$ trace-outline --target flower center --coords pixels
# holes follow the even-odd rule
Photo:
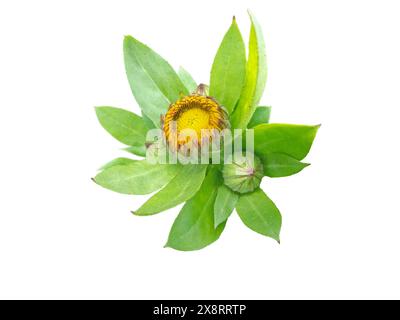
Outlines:
[[[178,147],[186,143],[196,141],[197,143],[205,138],[211,138],[210,133],[205,137],[202,137],[202,129],[215,129],[220,131],[229,126],[226,114],[220,105],[212,98],[204,95],[203,91],[198,91],[193,94],[180,99],[170,106],[164,118],[163,130],[168,142],[172,140],[178,142]],[[196,133],[196,137],[192,136]]]
[[[209,129],[210,117],[208,112],[200,108],[193,108],[186,111],[182,112],[177,121],[177,128],[178,132],[187,129],[191,129],[195,131],[198,137],[202,136],[201,135],[201,129]]]

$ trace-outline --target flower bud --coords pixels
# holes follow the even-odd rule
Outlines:
[[[255,156],[253,158],[247,155],[242,157],[242,161],[238,161],[235,156],[231,164],[225,164],[222,171],[225,185],[229,187],[232,190],[239,193],[248,193],[253,191],[258,188],[261,182],[263,175],[263,166],[259,158]]]

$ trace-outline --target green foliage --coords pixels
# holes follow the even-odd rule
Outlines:
[[[281,153],[286,154],[298,160],[304,159],[311,147],[317,132],[320,126],[295,125],[289,124],[262,124],[254,128],[254,144],[255,152],[261,157],[265,156],[271,153]]]
[[[158,190],[170,181],[178,172],[181,167],[177,165],[153,164],[148,163],[146,160],[141,160],[125,165],[118,165],[107,168],[94,177],[95,182],[103,187],[119,193],[141,195],[148,194]]]
[[[251,23],[249,46],[249,54],[246,69],[246,81],[237,106],[231,120],[232,127],[237,128],[246,128],[260,100],[264,90],[267,78],[267,69],[265,47],[262,31],[260,26],[253,15],[249,12]]]
[[[137,161],[132,159],[120,157],[113,160],[104,165],[99,169],[100,171],[103,170],[108,169],[114,166],[121,165],[125,165],[132,164]]]
[[[284,177],[292,175],[298,173],[306,167],[311,164],[301,162],[296,159],[284,154],[272,153],[265,156],[262,160],[264,171],[264,175],[270,177]]]
[[[190,93],[192,93],[196,90],[197,86],[196,82],[193,78],[189,73],[189,72],[182,67],[180,67],[178,71],[178,75],[182,82]]]
[[[208,173],[200,189],[195,196],[186,203],[180,212],[173,225],[170,232],[166,247],[170,247],[177,250],[186,251],[197,250],[201,249],[217,240],[225,227],[225,223],[220,224],[217,228],[214,228],[214,204],[218,188],[221,182],[220,174],[216,168],[212,168]]]
[[[248,125],[248,128],[253,128],[258,125],[263,124],[269,123],[270,115],[271,111],[271,107],[267,106],[258,106],[255,110],[255,111]]]
[[[257,189],[256,191],[247,194],[241,195],[236,205],[236,209],[243,223],[252,230],[261,234],[272,238],[279,242],[280,242],[280,232],[282,220],[281,215],[278,209],[275,205],[261,189]]]
[[[241,93],[244,84],[246,73],[246,55],[245,46],[239,29],[235,19],[233,19],[231,26],[225,35],[215,57],[212,67],[210,81],[210,95],[218,100],[218,102],[226,108],[229,114],[233,111]]]
[[[214,206],[214,223],[215,229],[221,224],[227,221],[229,217],[234,209],[239,198],[239,195],[226,186],[222,184],[218,189],[217,195]]]
[[[100,123],[106,131],[110,133],[114,138],[123,143],[130,146],[144,146],[147,130],[147,128],[142,118],[133,113],[126,110],[121,109],[112,107],[96,107],[96,114]]]
[[[160,116],[165,113],[171,103],[178,99],[180,94],[188,94],[188,91],[174,70],[169,63],[147,46],[130,36],[126,36],[124,40],[124,56],[126,73],[132,92],[145,115],[152,120],[154,124],[158,127],[160,126]]]
[[[138,146],[132,146],[122,149],[130,153],[138,156],[142,156],[142,157],[146,156],[146,149],[145,145],[142,145]]]
[[[199,189],[204,179],[208,165],[185,165],[173,179],[161,190],[153,196],[137,210],[134,214],[139,215],[152,215],[176,206],[181,203],[193,197],[193,196]]]

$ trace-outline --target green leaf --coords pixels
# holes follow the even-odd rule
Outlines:
[[[143,111],[141,112],[142,118],[143,120],[147,128],[147,129],[151,129],[156,128],[155,124],[153,123],[151,119],[146,116],[143,112]]]
[[[137,40],[130,36],[126,36],[124,40],[124,53],[125,67],[128,79],[132,92],[144,114],[158,127],[160,127],[160,115],[165,114],[170,104],[178,100],[181,93],[186,95],[188,92],[176,73],[166,60],[165,60],[151,49]]]
[[[144,145],[140,145],[142,146],[131,146],[123,149],[123,150],[135,155],[145,157],[146,155],[146,146]]]
[[[218,169],[212,168],[209,171],[200,189],[193,198],[186,202],[175,221],[171,229],[166,246],[178,250],[185,251],[198,250],[203,248],[217,240],[225,227],[224,223],[220,225],[216,230],[214,227],[214,204],[218,187],[221,182],[221,177]]]
[[[110,168],[114,166],[121,165],[126,165],[131,164],[137,161],[132,159],[120,157],[113,160],[102,166],[99,170],[104,170]]]
[[[306,167],[311,164],[301,162],[296,159],[284,154],[275,153],[271,153],[262,158],[263,167],[265,175],[269,177],[284,177],[292,175],[298,173]]]
[[[212,67],[210,81],[210,95],[218,100],[218,102],[226,108],[229,114],[233,111],[236,104],[239,99],[245,81],[246,71],[246,49],[239,29],[235,19],[234,18],[230,27],[224,37],[215,57]]]
[[[278,209],[275,205],[261,189],[258,189],[251,193],[241,195],[237,203],[236,208],[239,216],[245,225],[254,231],[261,234],[272,238],[279,242],[280,240],[279,236],[281,227],[282,220],[281,215]]]
[[[106,131],[110,133],[114,138],[123,143],[127,145],[133,146],[139,146],[144,145],[147,132],[147,128],[142,118],[131,112],[119,108],[109,107],[96,107],[96,114],[100,123]]]
[[[186,71],[183,67],[180,67],[178,71],[178,75],[182,82],[190,93],[194,92],[195,91],[197,87],[197,83],[189,73],[190,72]]]
[[[311,147],[319,127],[319,125],[315,126],[284,124],[262,124],[254,128],[254,148],[256,153],[261,157],[265,156],[271,153],[284,153],[298,160],[302,160],[308,153]]]
[[[246,69],[246,81],[237,106],[233,114],[231,123],[233,128],[243,129],[246,128],[262,96],[265,87],[267,76],[267,68],[265,46],[262,31],[260,26],[253,15],[249,12],[251,23],[249,46],[249,54]]]
[[[181,203],[193,197],[195,193],[199,190],[206,174],[207,165],[184,165],[178,174],[161,190],[153,196],[135,212],[132,212],[136,215],[150,215],[155,214],[176,206]]]
[[[151,193],[159,189],[169,182],[178,172],[181,166],[162,164],[150,164],[144,160],[140,160],[128,165],[119,165],[108,168],[99,173],[94,179],[94,181],[103,187],[119,193],[128,194],[142,195]]]
[[[214,206],[214,223],[215,229],[222,223],[226,222],[235,207],[239,197],[240,196],[225,185],[221,185],[218,190]]]
[[[268,123],[270,118],[271,108],[272,107],[266,106],[258,106],[255,110],[255,111],[248,125],[248,128],[253,128],[258,125]]]

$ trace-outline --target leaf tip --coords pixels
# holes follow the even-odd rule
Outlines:
[[[123,41],[123,43],[124,49],[131,45],[135,42],[137,42],[137,40],[133,37],[130,35],[125,35]]]
[[[102,117],[104,112],[106,112],[109,107],[103,106],[94,106],[94,108],[96,115],[100,121],[100,117]]]
[[[143,215],[143,211],[142,211],[139,209],[135,211],[131,211],[132,214],[136,216],[143,216],[147,214],[145,212]]]
[[[247,12],[251,19],[253,19],[253,15],[254,17],[253,13],[251,9],[247,9]]]

